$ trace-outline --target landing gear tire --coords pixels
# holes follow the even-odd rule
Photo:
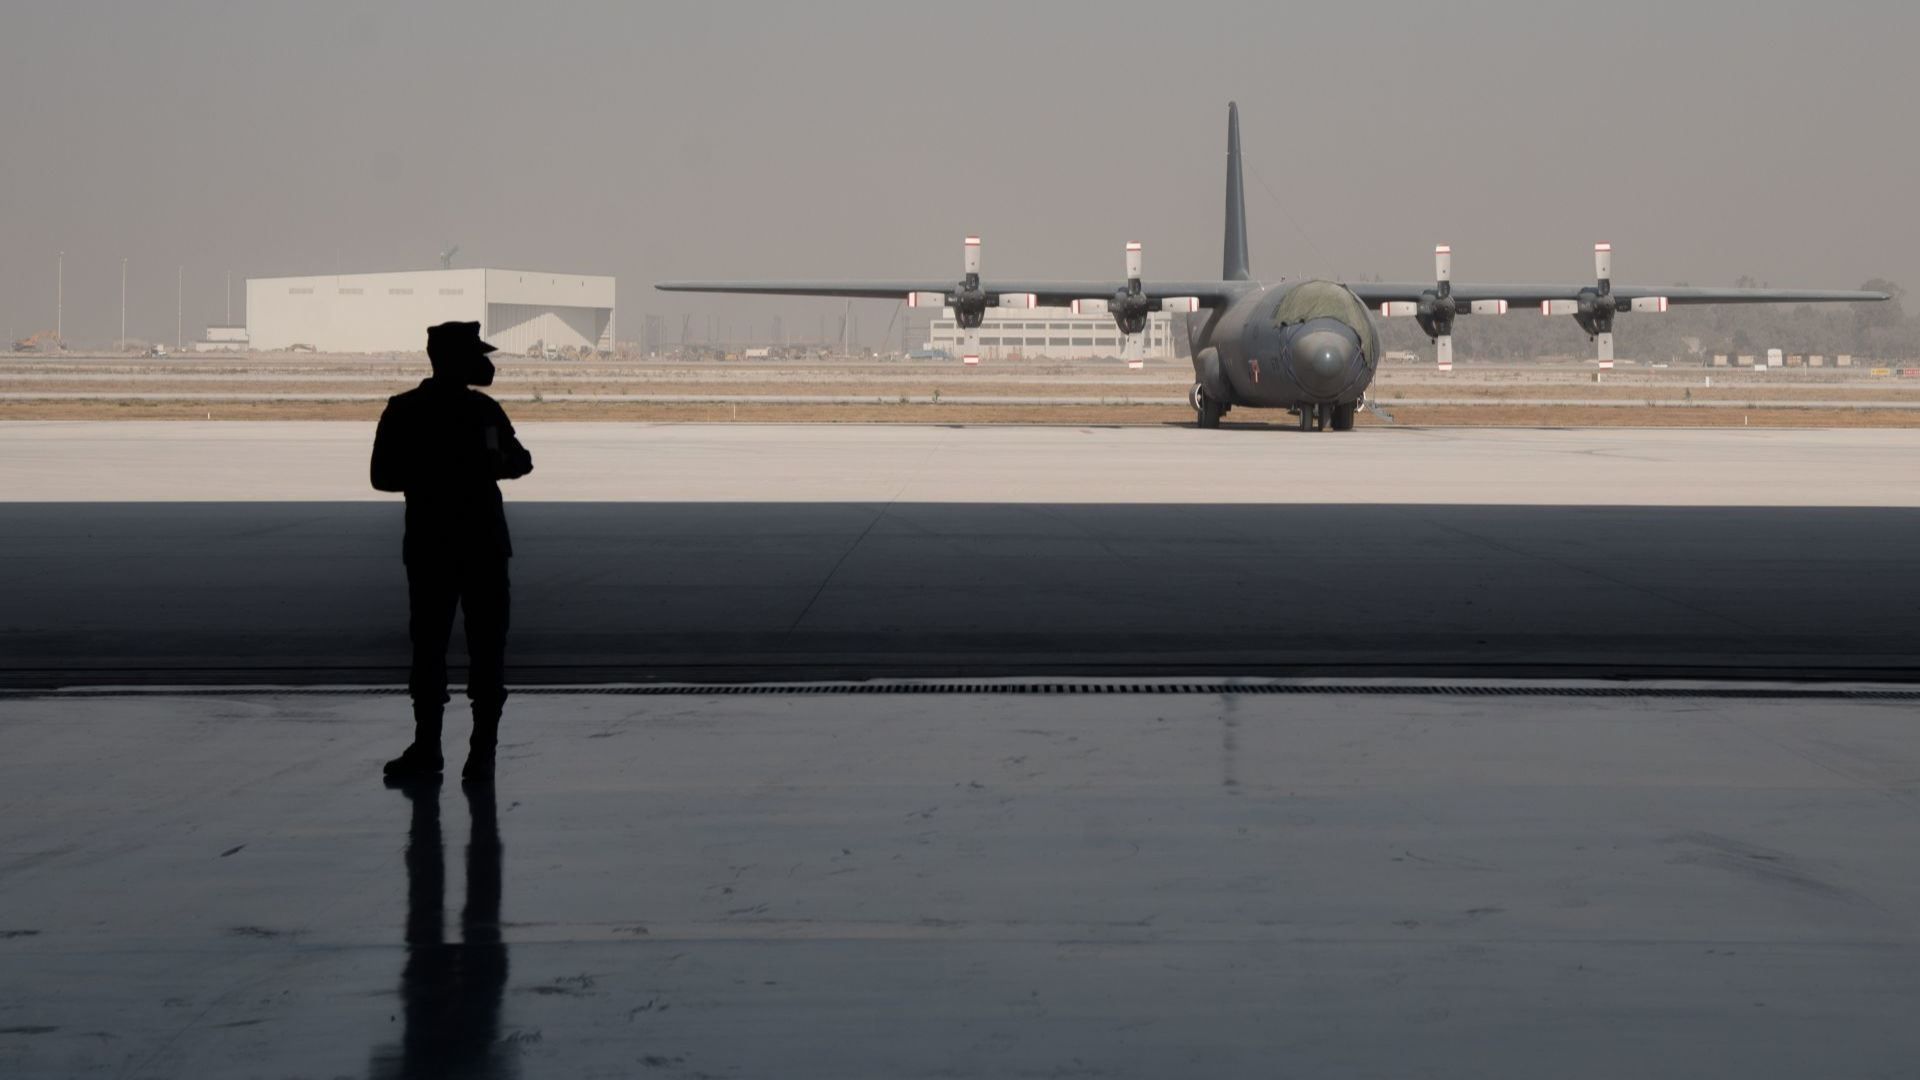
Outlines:
[[[1196,383],[1190,390],[1190,401],[1196,412],[1197,426],[1203,429],[1217,429],[1226,410],[1222,404],[1214,401],[1206,395],[1203,387]]]
[[[1332,430],[1339,432],[1350,431],[1354,428],[1358,402],[1345,402],[1337,404],[1333,408],[1331,422]]]
[[[1303,433],[1312,431],[1313,427],[1315,410],[1313,406],[1303,405],[1298,408],[1298,430]]]

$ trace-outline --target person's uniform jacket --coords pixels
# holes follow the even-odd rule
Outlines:
[[[390,398],[378,426],[371,462],[371,484],[378,490],[406,494],[404,558],[410,564],[419,558],[506,559],[513,553],[497,480],[522,477],[532,470],[531,456],[517,440],[505,411],[490,396],[466,386],[429,378],[416,388]]]

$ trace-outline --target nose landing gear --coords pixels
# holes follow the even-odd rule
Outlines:
[[[1205,429],[1214,429],[1219,427],[1221,418],[1229,408],[1223,403],[1217,402],[1207,395],[1202,385],[1196,383],[1190,389],[1189,400],[1196,413],[1198,427]]]
[[[1298,409],[1298,429],[1303,432],[1332,430],[1337,431],[1351,431],[1354,426],[1358,402],[1326,403],[1316,405],[1301,405]]]

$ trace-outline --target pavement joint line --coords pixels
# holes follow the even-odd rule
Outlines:
[[[1187,404],[1184,397],[1119,393],[1108,396],[847,395],[625,394],[575,394],[556,392],[549,394],[502,392],[492,395],[503,403],[686,405],[739,404],[778,406],[897,406],[1034,407],[1041,406],[1170,408]],[[1566,408],[1641,409],[1647,408],[1775,410],[1920,410],[1920,401],[1796,399],[1724,399],[1622,398],[1383,397],[1376,400],[1383,407]],[[293,403],[378,403],[392,395],[345,392],[232,393],[67,391],[0,391],[0,403],[74,403],[130,401],[171,403],[244,404]]]
[[[988,681],[959,679],[917,681],[547,685],[513,690],[513,697],[630,696],[648,697],[819,696],[1148,696],[1191,695],[1572,698],[1694,700],[1920,702],[1920,689],[1875,686],[1821,687],[1744,684],[1676,685],[1627,682],[1599,684],[1570,683],[1409,681],[1405,682],[1303,682],[1194,679],[1155,681],[1093,680]],[[405,685],[288,686],[268,685],[82,687],[59,689],[0,689],[0,700],[75,700],[131,698],[288,696],[293,697],[404,696]]]

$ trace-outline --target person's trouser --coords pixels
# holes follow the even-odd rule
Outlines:
[[[504,649],[509,620],[510,595],[507,562],[505,558],[408,564],[412,661],[408,690],[416,707],[441,708],[448,700],[447,654],[455,607],[462,609],[469,657],[469,670],[466,693],[478,711],[491,710],[496,716],[507,696],[504,675]]]

